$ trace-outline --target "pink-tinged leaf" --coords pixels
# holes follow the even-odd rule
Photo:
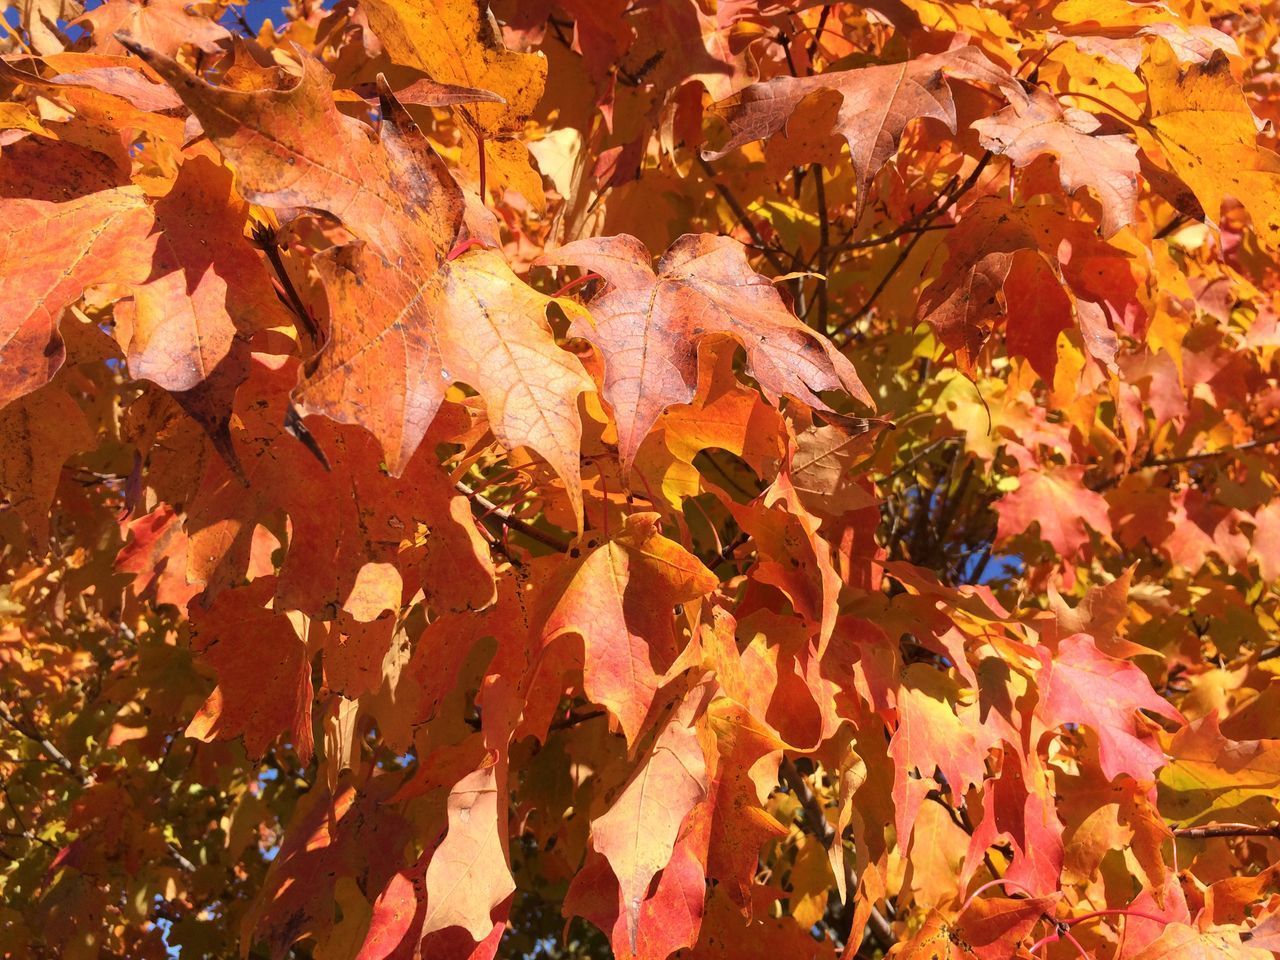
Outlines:
[[[746,372],[755,378],[767,399],[776,406],[787,395],[823,411],[829,408],[817,394],[832,390],[844,391],[870,406],[872,401],[850,362],[824,337],[810,329],[788,309],[771,280],[752,271],[741,243],[726,237],[688,233],[669,247],[654,272],[649,252],[637,238],[624,235],[575,241],[541,257],[540,263],[575,265],[602,275],[611,286],[588,303],[593,323],[575,319],[571,332],[598,347],[605,361],[604,395],[613,410],[624,474],[629,472],[639,446],[667,407],[691,402],[696,394],[699,344],[709,337],[728,335],[747,350]]]
[[[658,736],[650,752],[608,810],[591,822],[593,848],[607,859],[617,879],[631,952],[637,950],[642,907],[652,878],[670,863],[681,825],[694,806],[706,797],[707,779],[705,760],[694,724],[704,705],[707,690],[700,686],[693,689]]]
[[[1152,780],[1156,770],[1167,762],[1152,733],[1140,726],[1138,710],[1146,710],[1176,723],[1183,722],[1182,714],[1155,692],[1145,674],[1134,664],[1104,655],[1087,635],[1076,635],[1063,639],[1055,656],[1043,648],[1037,648],[1043,667],[1041,683],[1042,699],[1036,709],[1046,726],[1051,728],[1070,723],[1086,724],[1099,739],[1099,752],[1103,773],[1109,780],[1125,774],[1141,780]]]

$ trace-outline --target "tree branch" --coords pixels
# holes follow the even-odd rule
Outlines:
[[[1225,455],[1230,455],[1248,450],[1280,443],[1280,434],[1276,434],[1239,444],[1220,448],[1216,450],[1174,457],[1146,459],[1133,470],[1173,465],[1197,461]]]
[[[44,736],[37,731],[26,728],[18,722],[6,703],[0,700],[0,719],[17,732],[37,744],[44,753],[64,772],[85,787],[91,786],[96,782],[93,774],[73,762]],[[166,848],[173,859],[182,869],[193,873],[197,868],[174,844],[166,841]],[[36,838],[33,832],[29,839]]]
[[[779,769],[781,782],[795,793],[802,806],[805,824],[808,832],[819,839],[825,847],[829,848],[835,843],[842,842],[827,819],[821,802],[790,758],[783,757]],[[890,923],[876,906],[872,905],[868,926],[872,936],[882,950],[887,952],[896,942]],[[849,897],[853,897],[852,887],[847,887]]]
[[[912,238],[901,251],[898,257],[862,306],[842,324],[830,333],[833,338],[846,334],[863,317],[868,314],[876,301],[905,262],[914,247],[925,233],[925,229],[936,219],[945,213],[967,192],[975,186],[990,160],[992,156],[991,151],[986,151],[966,180],[946,198],[945,202],[924,218]]]
[[[807,71],[811,76],[813,73],[813,60],[820,47],[821,36],[825,29],[831,10],[831,4],[822,8],[817,24],[814,29],[812,38],[806,52],[808,62]]]
[[[560,553],[568,553],[570,548],[569,544],[537,528],[494,503],[482,494],[459,481],[454,484],[456,489],[475,505],[481,508],[485,517],[492,517],[508,528]]]
[[[1157,458],[1147,457],[1120,473],[1104,477],[1090,485],[1090,489],[1097,491],[1105,490],[1121,482],[1125,477],[1143,470],[1178,465],[1212,459],[1221,456],[1232,456],[1239,453],[1280,443],[1280,434],[1273,434],[1235,445],[1226,446],[1213,450],[1173,457]]]
[[[1238,823],[1214,823],[1193,827],[1173,828],[1172,832],[1175,837],[1187,839],[1204,839],[1234,837],[1267,837],[1280,840],[1280,821],[1273,821],[1266,825],[1254,825]]]
[[[787,270],[775,253],[769,248],[759,230],[751,221],[746,211],[728,189],[719,180],[715,170],[707,160],[698,153],[697,158],[699,165],[718,193],[734,213],[735,217],[759,248],[766,259],[779,275],[785,274]]]
[[[784,757],[780,764],[779,771],[782,783],[795,793],[803,808],[804,818],[809,832],[821,840],[824,846],[830,848],[836,839],[834,829],[826,818],[821,803],[791,759]]]
[[[49,759],[67,774],[87,785],[93,783],[92,776],[70,760],[50,741],[36,730],[27,728],[18,722],[6,702],[0,701],[0,719],[18,733],[37,744]]]
[[[818,289],[818,321],[816,325],[818,329],[825,332],[829,323],[829,285],[827,274],[829,266],[827,248],[830,242],[830,228],[825,189],[825,175],[822,165],[814,163],[811,168],[815,183],[816,199],[819,217],[819,245],[817,271],[821,276]],[[823,12],[824,19],[829,8],[825,8]]]

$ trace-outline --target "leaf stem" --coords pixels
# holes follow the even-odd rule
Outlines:
[[[1134,127],[1146,126],[1141,120],[1132,117],[1097,97],[1088,93],[1071,90],[1054,93],[1056,98],[1071,97],[1088,100],[1107,110],[1110,114]]]
[[[563,296],[576,287],[590,281],[595,280],[603,279],[600,274],[593,272],[587,272],[581,276],[564,284],[552,294],[552,298],[558,298]]]
[[[1162,924],[1168,923],[1167,919],[1143,912],[1124,908],[1109,908],[1090,912],[1082,915],[1069,918],[1063,922],[1073,926],[1092,919],[1107,916],[1119,916],[1139,918]]]
[[[1024,894],[1030,898],[1034,898],[1032,891],[1020,883],[1001,877],[997,877],[980,885],[965,900],[957,914],[958,916],[964,913],[982,893],[989,889],[1000,886],[1013,889]]]
[[[280,255],[277,234],[272,228],[265,224],[255,224],[252,233],[252,238],[266,256],[284,293],[284,301],[301,323],[304,331],[314,345],[318,345],[320,340],[320,331],[292,281]]]

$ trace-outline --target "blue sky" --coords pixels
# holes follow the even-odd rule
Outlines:
[[[279,0],[249,0],[249,2],[237,5],[245,12],[246,19],[256,28],[261,24],[264,19],[271,18],[276,25],[284,18],[280,15],[284,4]],[[4,12],[3,16],[10,25],[16,26],[19,20],[19,11],[15,8],[10,8]],[[101,0],[89,0],[86,6],[92,8],[101,5]]]

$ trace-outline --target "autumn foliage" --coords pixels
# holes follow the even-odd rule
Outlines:
[[[493,0],[298,0],[255,30],[238,6],[178,0],[0,0],[0,957],[504,958],[1034,960],[1266,960],[1280,955],[1280,419],[1280,9],[1269,3],[1101,0]]]

